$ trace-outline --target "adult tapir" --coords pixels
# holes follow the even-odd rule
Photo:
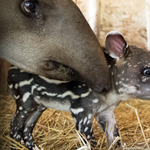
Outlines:
[[[87,22],[78,8],[72,0],[1,0],[0,5],[0,58],[4,59],[14,65],[28,72],[59,80],[81,80],[83,81],[94,90],[98,92],[109,88],[110,84],[110,78],[108,69],[106,61],[100,45],[96,37]]]

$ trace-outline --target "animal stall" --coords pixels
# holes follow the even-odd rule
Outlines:
[[[102,46],[105,46],[105,37],[109,31],[118,31],[122,34],[129,45],[136,45],[136,46],[146,50],[150,50],[150,19],[150,5],[149,0],[142,1],[142,0],[137,1],[137,0],[117,0],[113,1],[111,0],[74,0],[86,18],[97,37]],[[93,128],[95,136],[97,143],[93,149],[96,150],[107,150],[114,149],[118,150],[125,149],[123,150],[130,149],[145,149],[145,150],[149,149],[150,144],[149,139],[150,141],[150,102],[146,100],[134,99],[129,99],[131,100],[121,102],[115,110],[115,114],[120,136],[114,140],[114,142],[110,145],[108,140],[106,136],[107,124],[104,132],[100,129],[96,119],[93,119]],[[43,113],[39,119],[33,131],[33,136],[38,149],[45,150],[80,150],[82,149],[87,150],[91,150],[91,147],[87,141],[86,143],[86,137],[78,132],[75,127],[74,121],[72,117],[69,112],[65,112],[52,109],[46,109]],[[26,150],[23,141],[21,143],[18,143],[11,138],[9,134],[10,130],[10,122],[16,109],[15,101],[10,94],[7,83],[7,74],[10,64],[2,60],[0,60],[0,128],[0,150],[9,150],[12,145],[21,150]],[[116,147],[116,143],[120,140],[121,144],[121,147]]]

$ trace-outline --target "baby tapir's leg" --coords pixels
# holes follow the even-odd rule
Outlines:
[[[11,127],[10,136],[15,140],[20,143],[21,142],[21,138],[23,138],[26,148],[29,148],[27,149],[32,150],[35,146],[34,141],[32,136],[32,132],[35,125],[38,119],[41,116],[42,112],[47,108],[42,105],[40,105],[36,104],[32,97],[33,96],[29,96],[29,98],[25,101],[27,102],[21,102],[24,100],[20,99],[16,100],[17,105],[17,109],[13,119],[12,118]]]
[[[35,147],[34,142],[32,135],[32,132],[35,125],[38,119],[41,115],[42,113],[46,108],[42,105],[37,104],[34,100],[32,95],[28,92],[23,93],[25,94],[21,94],[17,96],[14,96],[17,105],[17,109],[15,113],[14,117],[11,122],[10,137],[14,139],[16,141],[20,143],[21,142],[21,138],[23,138],[25,145],[28,149],[32,150],[33,147]],[[14,90],[16,89],[12,89],[12,92],[15,93]],[[27,87],[26,89],[28,89]],[[14,148],[13,150],[15,150]],[[19,89],[18,90],[19,92]]]
[[[33,111],[27,119],[25,123],[24,124],[23,134],[23,138],[26,148],[29,148],[27,149],[32,150],[35,146],[34,140],[32,134],[33,129],[38,120],[42,113],[42,112],[47,108],[42,105],[38,105]]]
[[[18,99],[16,97],[17,108],[14,116],[11,122],[10,137],[14,139],[15,140],[20,143],[21,141],[21,139],[23,135],[22,135],[24,127],[24,124],[30,115],[32,114],[33,110],[33,109],[30,109],[32,105],[32,108],[33,108],[34,105],[36,107],[35,101],[34,103],[32,100],[29,102],[28,101],[24,102],[23,101],[21,95],[20,96]]]
[[[96,144],[93,132],[92,121],[93,117],[97,111],[97,109],[98,109],[100,105],[99,104],[99,100],[97,99],[92,100],[88,99],[83,99],[81,100],[73,100],[71,104],[71,109],[70,107],[71,114],[74,119],[75,125],[76,125],[76,129],[79,130],[80,133],[85,134],[86,137],[88,141],[90,141],[93,147]]]
[[[112,107],[109,107],[103,111],[97,114],[98,115],[94,118],[96,118],[99,125],[102,130],[105,131],[106,125],[107,123],[106,135],[108,139],[110,144],[114,141],[117,136],[119,136],[118,129],[115,116],[114,111],[115,107],[114,106],[110,106]],[[119,142],[118,140],[117,145],[120,146],[120,141]]]
[[[80,131],[78,132],[84,133],[86,136],[87,140],[89,140],[93,138],[94,138],[93,130],[92,126],[92,122],[93,114],[89,113],[82,112],[83,109],[81,108],[76,108],[78,109],[72,108],[71,107],[71,112],[73,113],[71,113],[74,119],[75,125],[76,125],[76,129]],[[78,113],[75,112],[77,111]]]

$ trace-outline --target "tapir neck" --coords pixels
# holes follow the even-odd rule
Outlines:
[[[131,96],[125,93],[119,93],[117,88],[116,79],[118,75],[116,68],[115,70],[116,66],[116,60],[112,58],[107,54],[105,52],[105,56],[107,61],[110,74],[111,78],[111,89],[104,94],[105,95],[104,98],[106,102],[106,103],[113,104],[117,104],[123,100],[127,100],[133,97],[131,97]]]

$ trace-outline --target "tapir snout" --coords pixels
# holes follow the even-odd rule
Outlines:
[[[92,88],[96,91],[101,92],[104,88],[108,89],[110,85],[110,78],[106,60],[103,53],[100,45],[96,37],[85,19],[82,14],[74,3],[70,0],[29,0],[14,0],[16,1],[8,0],[2,0],[0,7],[1,12],[0,15],[0,57],[20,68],[32,73],[39,74],[50,78],[62,80],[75,80],[79,79],[85,82]],[[63,66],[63,69],[60,68]]]

